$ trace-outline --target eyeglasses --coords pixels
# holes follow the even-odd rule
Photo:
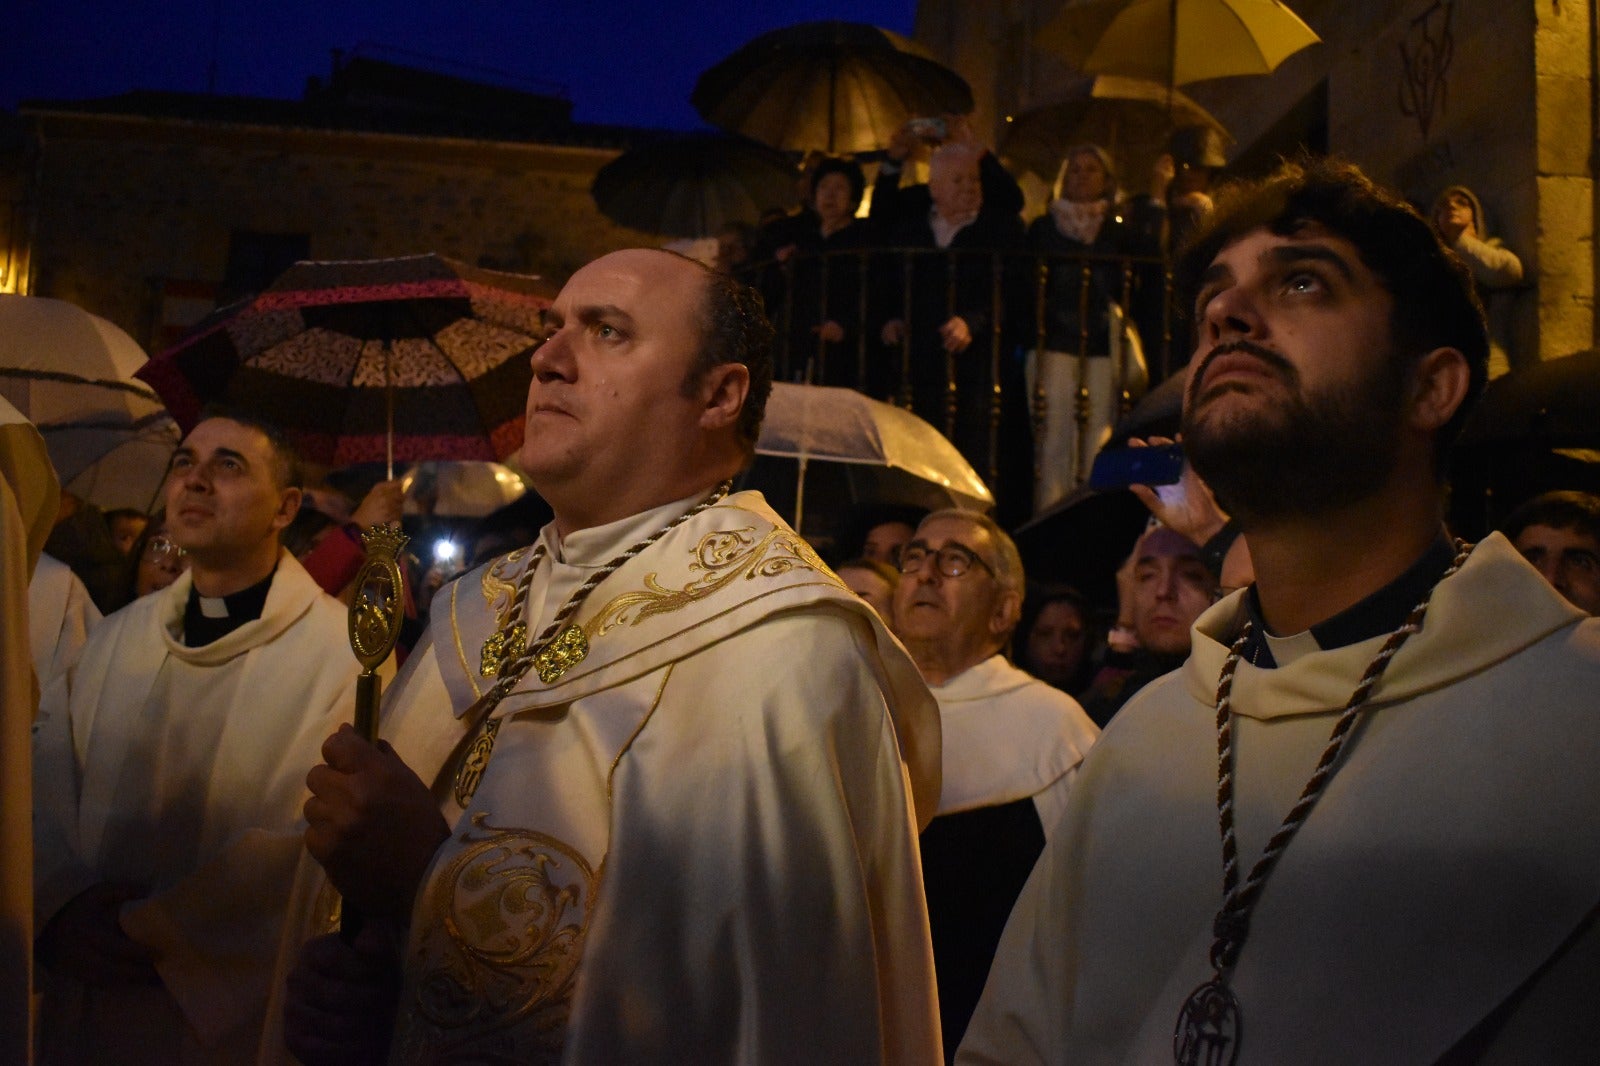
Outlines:
[[[925,560],[932,558],[937,571],[947,578],[960,578],[976,564],[992,576],[997,576],[993,568],[975,552],[965,546],[954,543],[948,544],[936,551],[918,542],[912,542],[902,548],[898,562],[899,571],[904,575],[920,571]]]
[[[176,563],[182,560],[188,553],[165,533],[160,533],[150,538],[147,542],[144,549],[144,557],[149,561],[155,563],[165,562]]]

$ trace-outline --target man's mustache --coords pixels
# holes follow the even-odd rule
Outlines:
[[[1250,355],[1284,376],[1292,384],[1297,381],[1298,375],[1296,368],[1285,358],[1273,351],[1248,340],[1235,340],[1219,344],[1206,353],[1191,370],[1191,387],[1198,390],[1206,372],[1216,359],[1229,354],[1242,353]]]

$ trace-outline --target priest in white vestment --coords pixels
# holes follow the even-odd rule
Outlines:
[[[939,730],[936,710],[911,661],[878,619],[754,493],[725,494],[725,483],[748,461],[770,385],[770,330],[752,290],[668,252],[635,250],[609,255],[576,272],[548,312],[549,339],[535,351],[522,465],[557,516],[534,543],[461,578],[435,598],[429,632],[387,698],[378,748],[343,730],[326,743],[327,765],[312,770],[307,846],[365,922],[352,947],[331,936],[311,942],[289,984],[289,1044],[308,1066],[388,1055],[391,1062],[487,1061],[613,1063],[938,1062],[941,1052],[915,834],[938,804]]]
[[[1012,665],[1003,653],[1018,622],[1025,581],[1022,561],[1011,538],[986,514],[948,509],[927,516],[900,555],[901,578],[894,600],[895,626],[938,703],[941,717],[943,783],[937,817],[922,831],[920,847],[936,967],[945,1050],[952,1057],[981,991],[1006,919],[1065,803],[1076,769],[1100,732],[1074,699]]]
[[[193,563],[173,585],[110,616],[92,631],[76,664],[44,696],[35,742],[37,789],[35,902],[46,994],[42,1025],[46,1059],[65,1063],[254,1063],[290,886],[302,847],[299,820],[306,774],[327,731],[351,711],[357,664],[347,642],[345,613],[277,542],[300,502],[292,458],[270,429],[229,416],[203,420],[176,451],[164,490],[168,530]]]
[[[1469,274],[1410,207],[1347,164],[1320,160],[1234,191],[1178,272],[1195,297],[1197,335],[1183,417],[1184,451],[1246,537],[1256,580],[1199,617],[1188,663],[1142,689],[1113,720],[1081,769],[1067,808],[1015,910],[957,1061],[968,1064],[1156,1062],[1266,1064],[1593,1063],[1592,1003],[1600,981],[1600,757],[1600,624],[1559,598],[1498,534],[1469,549],[1444,530],[1439,473],[1486,374],[1488,343]]]

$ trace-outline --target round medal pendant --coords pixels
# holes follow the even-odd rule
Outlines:
[[[1238,1059],[1241,1030],[1241,1019],[1238,1001],[1219,974],[1194,990],[1185,1002],[1175,1028],[1173,1042],[1175,1061],[1180,1066],[1232,1066]]]

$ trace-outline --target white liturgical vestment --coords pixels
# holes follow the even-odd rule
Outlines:
[[[1100,733],[1074,699],[1030,675],[997,654],[930,689],[941,709],[943,783],[938,814],[948,814],[1032,797],[1047,838],[1065,802],[1075,770]]]
[[[926,912],[921,893],[916,834],[938,802],[938,713],[912,662],[875,616],[753,492],[733,495],[679,526],[600,583],[573,616],[588,649],[553,671],[530,670],[493,714],[501,723],[490,763],[465,811],[454,802],[448,756],[474,727],[468,709],[494,681],[480,670],[485,638],[511,621],[512,588],[532,556],[526,547],[459,580],[434,600],[429,643],[412,656],[385,708],[383,733],[426,782],[435,779],[454,835],[439,849],[415,904],[392,1061],[785,1063],[936,1063],[940,1050]],[[699,496],[561,539],[550,525],[524,614],[531,641],[585,578],[698,502]]]
[[[1499,534],[1479,544],[1459,571],[1437,585],[1421,628],[1399,649],[1374,689],[1330,783],[1265,882],[1229,984],[1239,1002],[1239,1065],[1433,1063],[1451,1053],[1476,1064],[1593,1062],[1595,993],[1600,979],[1600,626],[1559,597]],[[1146,686],[1119,712],[1081,768],[1065,813],[1014,910],[957,1061],[968,1064],[1171,1062],[1175,1026],[1189,994],[1213,975],[1208,962],[1223,876],[1218,824],[1216,701],[1218,676],[1245,613],[1242,592],[1215,605],[1195,622],[1192,655],[1183,668]],[[1332,725],[1386,636],[1343,647],[1302,653],[1271,669],[1240,662],[1233,687],[1235,819],[1242,879],[1297,799],[1329,739]]]
[[[54,976],[47,997],[46,1032],[67,1062],[254,1062],[292,878],[301,853],[306,772],[320,760],[320,743],[352,713],[357,664],[349,648],[345,608],[322,592],[289,553],[282,552],[261,616],[203,647],[185,647],[180,632],[192,582],[190,574],[106,618],[91,633],[77,664],[45,693],[36,734],[36,919],[40,926],[77,893],[95,883],[120,880],[150,887],[150,895],[123,906],[122,927],[132,939],[155,950],[162,987],[87,988]]]

